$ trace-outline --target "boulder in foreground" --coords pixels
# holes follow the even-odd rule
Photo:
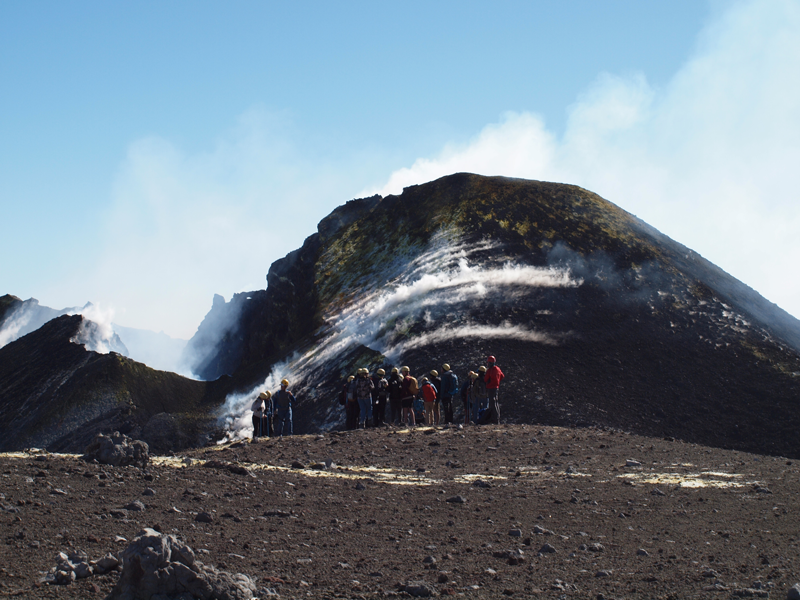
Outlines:
[[[141,531],[122,555],[123,570],[119,580],[106,600],[142,600],[154,598],[165,599],[179,598],[183,600],[193,599],[246,600],[253,598],[255,584],[251,578],[242,574],[232,574],[196,561],[193,550],[171,535],[166,535],[149,528]]]
[[[118,432],[114,432],[109,435],[97,434],[94,439],[85,450],[83,458],[88,461],[95,460],[100,463],[116,466],[123,466],[132,465],[140,467],[145,467],[149,460],[149,448],[147,443],[139,440],[134,440]]]

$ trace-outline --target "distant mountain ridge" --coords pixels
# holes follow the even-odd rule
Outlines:
[[[74,314],[82,309],[74,307],[59,309],[55,309],[41,305],[37,299],[33,298],[24,301],[14,295],[6,294],[0,298],[0,347],[25,335],[40,328],[45,323],[59,316],[67,314]],[[92,305],[88,303],[84,308]]]
[[[17,450],[29,447],[45,447],[53,451],[81,452],[97,432],[121,431],[149,442],[156,451],[164,452],[205,443],[208,433],[215,428],[216,420],[213,413],[226,390],[224,381],[212,384],[190,380],[171,373],[155,370],[114,352],[102,354],[85,349],[78,338],[82,333],[91,332],[98,326],[78,315],[64,315],[51,320],[38,329],[0,349],[0,421],[2,428],[0,451]]]
[[[109,340],[109,349],[144,363],[155,369],[184,372],[181,357],[187,341],[173,338],[162,332],[157,333],[152,331],[127,327],[111,323],[111,327],[116,335]],[[91,320],[93,305],[88,301],[82,308],[74,307],[57,310],[41,305],[37,299],[33,298],[23,301],[19,298],[10,294],[0,297],[0,348],[13,341],[38,329],[43,325],[58,316],[78,314],[89,314]]]

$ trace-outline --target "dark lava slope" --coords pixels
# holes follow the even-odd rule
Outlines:
[[[52,451],[82,451],[97,432],[121,431],[148,442],[155,451],[163,452],[203,443],[216,420],[209,416],[225,393],[226,378],[216,383],[197,382],[169,372],[157,371],[114,352],[102,354],[86,350],[82,344],[72,342],[83,326],[91,329],[95,325],[77,315],[55,318],[33,332],[0,349],[0,452],[31,447],[47,448]]]
[[[289,377],[300,401],[295,414],[296,430],[307,431],[338,426],[344,418],[335,398],[341,380],[356,367],[408,364],[418,376],[448,361],[460,377],[494,353],[507,376],[501,391],[503,420],[561,425],[605,425],[652,436],[668,436],[720,447],[797,457],[796,431],[800,425],[800,322],[706,260],[596,194],[572,185],[458,174],[404,190],[403,195],[354,200],[334,210],[300,248],[270,267],[267,289],[235,296],[230,303],[216,303],[211,312],[234,314],[194,371],[208,380],[230,373],[239,392],[249,392],[271,374]]]

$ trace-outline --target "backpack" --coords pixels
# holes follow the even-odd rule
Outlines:
[[[344,384],[341,390],[340,391],[338,400],[340,405],[344,405],[346,404],[348,384]]]
[[[369,398],[371,394],[371,388],[369,379],[365,377],[360,377],[356,380],[357,398]]]
[[[385,400],[388,396],[389,385],[387,380],[385,378],[381,378],[376,384],[376,392],[377,398]]]
[[[396,400],[400,400],[402,397],[402,381],[398,378],[393,377],[389,382],[388,386],[390,399]]]
[[[416,395],[419,391],[418,383],[416,379],[412,377],[409,376],[410,382],[409,380],[408,389],[410,394],[416,396]]]

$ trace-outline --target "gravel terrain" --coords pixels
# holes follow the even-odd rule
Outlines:
[[[632,435],[614,430],[502,425],[406,429],[384,428],[243,442],[153,459],[145,469],[91,464],[73,455],[56,455],[39,451],[0,455],[0,597],[45,598],[102,598],[114,587],[119,572],[88,576],[65,586],[42,583],[45,573],[56,565],[58,553],[85,552],[90,561],[122,551],[145,526],[172,535],[189,544],[203,563],[257,578],[258,597],[307,598],[455,595],[470,598],[686,598],[785,597],[800,578],[798,507],[800,488],[797,461]]]

